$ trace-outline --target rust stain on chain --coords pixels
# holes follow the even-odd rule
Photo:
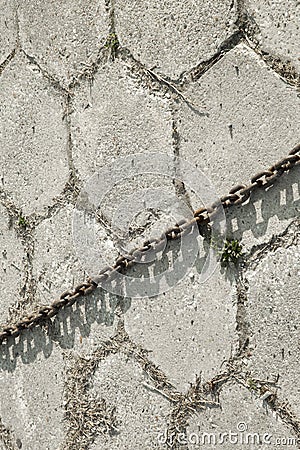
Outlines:
[[[73,305],[80,297],[87,296],[96,290],[97,286],[103,282],[111,282],[115,278],[116,274],[140,261],[144,253],[150,249],[159,252],[164,246],[165,239],[169,240],[174,240],[191,232],[195,225],[208,224],[212,222],[220,207],[222,207],[226,209],[235,205],[242,205],[248,200],[252,192],[257,188],[264,189],[274,184],[281,175],[300,163],[300,144],[290,151],[288,155],[273,165],[267,170],[258,173],[252,177],[248,185],[239,184],[231,189],[228,195],[221,197],[220,201],[216,202],[210,206],[201,208],[195,211],[193,219],[189,220],[184,219],[179,222],[173,227],[166,230],[162,235],[160,239],[152,239],[147,241],[139,248],[132,250],[128,254],[118,258],[113,266],[108,266],[102,269],[97,277],[89,278],[86,282],[79,285],[72,291],[65,292],[56,300],[48,306],[44,306],[24,317],[16,323],[5,326],[0,330],[0,343],[10,337],[18,337],[23,330],[30,329],[55,316],[64,307]]]

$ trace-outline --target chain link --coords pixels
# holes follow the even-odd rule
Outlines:
[[[115,278],[117,274],[136,263],[141,261],[145,253],[151,249],[157,254],[164,249],[166,241],[174,240],[192,232],[195,226],[210,224],[221,205],[226,209],[236,205],[241,205],[248,201],[253,191],[258,188],[263,190],[273,185],[280,176],[295,166],[300,164],[300,144],[291,150],[287,156],[283,158],[268,169],[260,172],[251,178],[250,184],[246,185],[241,184],[237,185],[230,190],[228,195],[223,196],[220,200],[209,207],[203,207],[194,211],[194,216],[191,220],[183,219],[174,226],[168,229],[161,235],[160,239],[154,239],[148,240],[139,248],[131,250],[129,253],[118,258],[113,266],[107,266],[102,269],[96,277],[90,278],[86,282],[79,285],[72,291],[67,291],[61,294],[60,298],[56,300],[48,306],[41,307],[30,314],[26,315],[17,322],[3,327],[0,331],[0,343],[10,337],[18,337],[23,330],[32,328],[37,325],[42,323],[58,314],[62,308],[73,305],[80,298],[89,295],[96,290],[98,286],[105,282],[111,282]]]

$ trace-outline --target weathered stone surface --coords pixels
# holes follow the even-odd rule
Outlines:
[[[0,143],[1,149],[0,160],[2,187],[11,195],[15,202],[22,210],[24,214],[29,214],[51,203],[52,198],[61,192],[67,180],[68,174],[68,168],[66,148],[67,142],[67,132],[65,124],[62,120],[63,112],[62,99],[48,83],[34,65],[29,64],[28,60],[21,54],[13,59],[3,73],[0,82],[0,100],[1,134]]]
[[[196,104],[202,103],[206,105],[206,114],[197,114],[185,105],[181,106],[178,113],[178,129],[181,139],[181,156],[194,164],[208,177],[220,196],[227,194],[230,189],[237,184],[250,182],[250,178],[259,171],[264,170],[288,153],[299,142],[299,113],[300,101],[295,90],[281,81],[278,76],[268,69],[256,54],[243,45],[239,45],[207,72],[197,83],[190,85],[185,95]],[[261,234],[259,222],[270,222],[269,230],[264,230],[264,239],[270,238],[273,233],[281,232],[287,226],[287,221],[280,223],[285,214],[280,213],[276,218],[280,196],[277,186],[275,196],[274,189],[267,196],[277,202],[268,201],[262,212],[260,205],[256,205],[257,212],[251,211],[252,226],[247,229],[249,234],[247,238],[249,246],[261,241],[255,237]],[[240,219],[240,212],[237,208],[234,214]],[[294,211],[290,210],[290,216],[295,218]],[[292,182],[297,183],[298,172]],[[292,209],[298,205],[288,205]],[[197,206],[192,198],[193,207]],[[256,201],[263,197],[258,195]],[[247,209],[253,209],[253,205]]]
[[[87,276],[77,255],[72,236],[72,223],[73,209],[71,205],[67,205],[50,218],[43,221],[37,228],[35,234],[35,252],[33,264],[33,276],[36,283],[36,290],[35,301],[40,304],[49,304],[67,290],[73,290],[75,286],[86,280]],[[51,332],[51,337],[63,347],[84,349],[94,348],[98,341],[108,339],[115,331],[115,311],[117,299],[99,288],[94,294],[77,302],[74,308],[69,308],[55,319]]]
[[[239,183],[248,181],[253,174],[271,165],[277,159],[283,156],[298,143],[300,119],[298,113],[300,101],[295,90],[284,83],[270,70],[264,64],[255,53],[243,45],[239,45],[229,53],[203,76],[199,82],[191,84],[185,95],[197,104],[204,102],[206,114],[196,114],[184,104],[179,111],[179,132],[182,138],[181,156],[194,162],[211,180],[220,195],[227,193],[230,188]],[[277,108],[279,101],[281,109]]]
[[[263,401],[243,387],[237,384],[229,383],[222,390],[220,394],[219,400],[221,408],[210,408],[206,410],[201,414],[192,417],[187,432],[186,436],[182,438],[182,442],[186,439],[189,449],[211,448],[231,450],[233,448],[240,450],[247,448],[260,449],[288,448],[297,449],[297,437],[291,428],[282,422],[273,412],[266,409]],[[283,440],[290,437],[292,439],[289,444]]]
[[[73,141],[73,154],[75,166],[78,170],[81,178],[85,180],[93,174],[98,169],[120,157],[138,153],[155,152],[172,153],[172,126],[171,113],[167,101],[149,94],[128,77],[126,68],[122,62],[118,61],[101,67],[96,75],[92,85],[86,83],[75,93],[74,110],[71,118]]]
[[[224,54],[194,83],[188,74],[191,69],[216,53],[220,44],[235,30],[237,2],[184,1],[142,2],[96,0],[55,2],[25,0],[21,2],[0,0],[1,13],[0,24],[0,168],[1,202],[10,208],[11,221],[16,230],[20,213],[31,225],[21,229],[28,239],[27,256],[14,229],[10,228],[6,209],[0,206],[0,312],[3,322],[7,321],[8,309],[21,299],[20,315],[26,310],[31,314],[37,303],[47,304],[86,278],[84,259],[76,256],[72,238],[72,209],[67,196],[60,196],[69,178],[69,167],[74,168],[77,191],[94,173],[110,164],[111,192],[106,192],[94,234],[110,264],[126,248],[148,238],[154,228],[160,233],[172,220],[178,198],[189,200],[197,208],[204,199],[194,190],[173,181],[175,172],[181,176],[184,171],[178,157],[187,158],[197,178],[196,166],[205,173],[221,196],[237,183],[246,182],[257,172],[273,164],[299,142],[299,98],[297,90],[286,83],[247,46],[240,45]],[[68,450],[80,448],[136,450],[167,447],[158,441],[158,434],[170,429],[172,407],[162,392],[152,389],[151,364],[143,372],[133,342],[148,351],[147,356],[179,391],[184,392],[200,373],[204,382],[223,372],[225,360],[237,354],[239,343],[249,336],[247,352],[238,368],[246,369],[241,376],[272,380],[279,373],[277,402],[290,402],[286,422],[300,419],[298,370],[299,338],[299,270],[300,248],[296,223],[275,245],[268,243],[273,234],[283,232],[300,211],[299,165],[265,192],[256,192],[246,205],[232,209],[228,217],[228,231],[252,250],[248,265],[239,267],[247,290],[248,300],[238,302],[234,275],[227,269],[219,269],[203,284],[201,274],[205,264],[201,254],[192,265],[187,264],[174,242],[167,244],[167,251],[154,263],[136,265],[127,271],[137,282],[119,283],[125,298],[100,289],[63,309],[52,319],[3,342],[0,347],[0,449]],[[250,432],[269,432],[276,437],[292,437],[292,430],[273,416],[272,412],[249,384],[249,390],[227,383],[220,392],[221,409],[210,408],[191,418],[188,432],[236,430],[237,423],[244,422]],[[296,6],[285,2],[269,4],[247,0],[246,6],[262,31],[256,35],[262,47],[298,66],[296,50],[298,30]],[[80,419],[81,410],[92,436],[101,415],[99,397],[116,410],[117,430],[92,440],[79,430],[72,445],[68,445],[73,423],[70,412]],[[114,24],[123,50],[115,60],[103,61],[103,46],[113,28]],[[120,162],[120,157],[129,156],[134,167],[138,152],[146,158],[133,179],[127,178],[128,166]],[[151,79],[151,70],[167,80],[186,80],[180,87],[186,102],[162,81]],[[148,158],[147,152],[159,152],[170,158],[169,177],[151,172],[156,163],[162,172],[162,156]],[[132,228],[120,246],[110,230],[113,220],[117,226],[125,222]],[[64,355],[75,362],[73,371],[64,374]],[[158,212],[159,188],[166,194],[167,203]],[[83,230],[87,258],[94,250]],[[67,89],[71,81],[70,108],[66,109]],[[12,54],[18,36],[23,49]],[[130,356],[115,354],[103,359],[107,353],[123,350]],[[115,184],[116,170],[125,179]],[[179,415],[187,413],[185,407],[177,405]],[[274,448],[294,448],[282,442]],[[129,339],[121,327],[123,318]],[[140,60],[150,72],[133,61]],[[172,272],[176,257],[179,261],[176,270]],[[91,206],[85,197],[81,206]],[[96,270],[103,267],[96,258]],[[148,200],[151,189],[154,202]]]
[[[0,284],[1,298],[0,307],[1,323],[5,323],[9,316],[9,307],[14,305],[20,298],[20,292],[25,282],[25,254],[24,249],[14,230],[9,227],[9,218],[6,210],[0,203]]]
[[[270,251],[258,265],[246,274],[249,285],[248,300],[246,307],[246,319],[249,323],[253,335],[252,339],[254,348],[253,354],[249,362],[250,368],[257,377],[263,379],[275,377],[279,374],[278,384],[280,388],[277,392],[280,399],[288,401],[295,412],[299,415],[300,411],[299,405],[300,385],[298,374],[299,370],[299,300],[299,270],[300,256],[299,233],[291,229],[290,242],[295,238],[296,243],[288,248],[281,247],[274,251]]]
[[[200,62],[209,58],[215,53],[219,45],[231,34],[236,16],[235,8],[230,1],[203,1],[199,3],[190,0],[180,1],[167,1],[163,2],[155,1],[145,3],[137,1],[129,3],[124,0],[116,0],[116,28],[121,44],[129,49],[137,59],[146,64],[149,69],[153,68],[173,78],[177,78],[182,72],[191,68]]]
[[[254,245],[267,243],[273,236],[283,233],[294,219],[300,216],[300,167],[298,166],[288,173],[283,175],[274,186],[266,191],[262,190],[258,190],[252,194],[250,201],[241,207],[235,207],[227,211],[227,229],[229,234],[242,241],[246,249],[250,249]]]
[[[168,205],[173,205],[175,201],[173,178],[174,174],[172,140],[172,119],[169,105],[166,99],[155,97],[142,88],[129,77],[125,66],[120,60],[100,68],[92,85],[86,83],[75,93],[74,110],[71,119],[73,142],[73,155],[75,167],[78,171],[82,180],[87,181],[95,174],[110,165],[108,177],[111,183],[104,187],[100,187],[97,191],[103,195],[100,203],[99,214],[107,229],[103,229],[109,239],[113,239],[115,244],[118,240],[125,247],[124,235],[128,230],[129,225],[136,229],[134,224],[135,216],[147,208],[142,201],[150,191],[157,189],[157,193],[152,194],[152,201],[144,202],[156,209],[154,204],[158,197],[163,199],[174,195]],[[137,164],[133,161],[134,157],[138,158],[137,154],[154,153],[163,153],[168,159],[167,164],[168,168],[166,176],[161,165],[157,164],[160,156],[156,156],[154,175],[146,174],[152,170],[153,163],[146,154],[142,163]],[[128,156],[132,156],[131,164],[126,168],[127,163],[120,159]],[[153,223],[155,218],[153,215],[147,222]],[[119,178],[116,183],[113,177],[119,173]],[[99,186],[105,176],[100,176]],[[162,202],[162,210],[168,214],[164,207]],[[131,216],[127,222],[129,211]]]
[[[44,220],[41,224],[37,226],[35,234],[35,256],[33,264],[33,275],[37,283],[37,301],[47,304],[67,289],[71,289],[84,280],[84,273],[76,256],[72,238],[72,214],[73,210],[70,204],[49,218]]]
[[[94,450],[102,449],[106,450],[125,449],[127,450],[141,448],[153,449],[158,448],[168,448],[165,446],[158,446],[157,435],[167,427],[167,419],[170,412],[169,402],[162,396],[150,390],[142,384],[147,380],[139,365],[135,362],[122,355],[118,354],[110,356],[100,363],[98,368],[92,380],[92,386],[91,393],[96,393],[100,398],[104,398],[109,405],[115,405],[116,409],[116,417],[119,424],[117,431],[113,436],[99,436],[91,447]]]
[[[97,59],[98,51],[104,44],[109,31],[108,13],[105,7],[105,1],[82,0],[78,1],[69,0],[63,3],[51,2],[43,0],[36,3],[27,0],[20,3],[19,7],[20,35],[22,47],[31,56],[35,57],[40,64],[53,75],[59,78],[61,82],[68,83]]]
[[[63,378],[64,364],[62,353],[54,347],[47,347],[45,341],[43,352],[40,347],[41,342],[33,342],[28,336],[28,342],[23,342],[23,349],[28,349],[22,352],[22,359],[17,353],[12,358],[7,352],[6,357],[1,353],[0,370],[1,381],[0,386],[0,408],[3,425],[11,430],[16,438],[22,443],[22,448],[33,450],[38,450],[42,448],[50,450],[56,450],[61,442],[63,435],[63,396],[64,382]],[[31,344],[36,348],[32,352]]]
[[[200,276],[195,268],[183,280],[170,290],[156,297],[150,298],[132,299],[131,306],[125,314],[125,327],[133,341],[150,351],[151,359],[154,363],[159,365],[161,369],[178,389],[185,391],[200,373],[206,381],[218,373],[222,362],[230,356],[230,351],[236,349],[237,339],[235,319],[236,309],[234,302],[234,288],[218,268],[212,276],[204,283],[200,284]]]
[[[15,4],[14,0],[1,0],[0,5],[1,14],[0,19],[0,65],[9,55],[13,51],[16,46],[16,25],[15,8]]]
[[[295,67],[300,71],[299,45],[300,37],[300,13],[299,4],[292,0],[279,0],[271,2],[265,0],[258,2],[251,0],[246,0],[246,7],[249,13],[258,26],[258,30],[257,37],[263,49],[269,51],[276,56],[280,56],[285,60],[290,60]]]

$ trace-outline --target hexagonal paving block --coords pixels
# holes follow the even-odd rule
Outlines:
[[[224,450],[235,448],[238,450],[244,450],[245,448],[258,449],[264,449],[287,448],[286,447],[294,449],[298,448],[298,439],[293,430],[279,419],[274,412],[267,410],[263,404],[263,401],[259,399],[245,388],[233,383],[225,384],[220,394],[219,399],[221,408],[210,408],[198,415],[194,415],[190,420],[186,435],[180,438],[182,443],[188,442],[188,449],[193,450],[203,448],[226,449]]]
[[[16,22],[15,9],[16,5],[14,0],[1,0],[0,3],[1,16],[0,17],[0,65],[10,54],[16,46],[17,41],[16,36],[17,35],[16,28]]]
[[[180,108],[178,130],[182,138],[181,151],[181,156],[193,162],[207,174],[216,187],[219,194],[223,195],[234,185],[241,182],[248,182],[250,177],[257,172],[270,166],[278,159],[286,155],[299,141],[299,127],[300,121],[298,113],[300,101],[295,90],[280,80],[278,76],[266,67],[256,54],[245,46],[241,44],[231,51],[205,74],[198,82],[191,84],[185,95],[197,104],[202,103],[206,104],[205,114],[197,114],[184,105]]]
[[[98,51],[104,44],[109,31],[108,13],[106,9],[104,0],[94,1],[90,0],[78,1],[69,0],[63,3],[40,1],[36,4],[28,0],[20,2],[19,9],[21,45],[29,55],[35,57],[40,64],[51,74],[56,76],[64,83],[68,83],[97,59]]]
[[[160,367],[177,389],[186,391],[190,383],[195,382],[195,376],[202,373],[204,379],[209,379],[219,371],[222,363],[230,357],[230,352],[234,352],[237,346],[235,292],[234,288],[221,272],[218,265],[215,272],[203,283],[197,269],[193,268],[188,275],[170,290],[152,298],[139,298],[131,300],[131,306],[125,314],[125,328],[132,340],[151,352],[150,357],[152,361]],[[195,267],[201,266],[198,259]]]
[[[25,252],[20,240],[16,235],[15,231],[9,227],[9,218],[6,210],[0,203],[0,281],[1,301],[0,306],[1,322],[4,323],[9,318],[8,308],[16,303],[20,298],[20,292],[25,282]]]
[[[67,132],[65,123],[62,121],[63,109],[61,96],[51,87],[34,65],[31,65],[23,55],[19,54],[8,66],[2,74],[0,82],[1,149],[0,160],[2,186],[12,197],[15,202],[22,210],[24,214],[32,213],[51,203],[52,199],[62,191],[68,177],[68,168],[66,148],[67,142]]]
[[[264,50],[270,51],[274,56],[280,56],[285,60],[290,60],[299,72],[300,70],[299,44],[300,36],[300,12],[299,3],[292,0],[278,0],[271,2],[265,0],[258,2],[251,0],[246,0],[246,7],[249,13],[258,25],[258,32],[256,36]]]
[[[16,348],[11,356],[2,345],[0,360],[0,394],[1,400],[0,409],[3,425],[11,431],[18,444],[10,448],[25,448],[33,450],[47,449],[56,450],[59,446],[63,438],[63,397],[64,381],[63,377],[64,363],[62,352],[50,343],[43,342],[42,335],[38,331],[22,339],[22,344]]]
[[[96,74],[92,86],[88,81],[75,93],[74,110],[71,119],[73,142],[73,155],[75,165],[84,181],[98,169],[120,157],[136,153],[157,152],[172,154],[172,119],[168,104],[166,100],[155,97],[140,87],[128,76],[125,65],[121,61],[116,61],[110,65],[102,66]]]
[[[134,213],[140,213],[142,205],[138,206],[146,196],[145,189],[160,189],[160,196],[173,195],[172,205],[175,201],[173,180],[174,176],[174,157],[172,145],[172,120],[169,103],[166,99],[155,97],[132,80],[124,63],[118,60],[113,63],[101,67],[96,75],[92,85],[88,81],[75,92],[74,110],[71,119],[73,146],[73,157],[75,166],[81,178],[86,181],[95,174],[110,165],[108,178],[112,181],[109,188],[102,188],[97,192],[105,192],[101,202],[101,212],[106,220],[109,228],[117,234],[116,226],[122,231],[127,231],[126,220],[127,211],[126,204],[130,203],[130,207],[136,204],[138,208]],[[155,158],[155,162],[149,160],[148,154],[145,156],[142,164],[136,164],[133,160],[139,154],[154,153],[163,153],[168,160],[168,176],[164,176],[158,157]],[[113,175],[122,173],[123,181],[114,182]],[[120,158],[131,157],[128,169]],[[153,163],[156,167],[153,176],[144,172],[151,172]],[[157,194],[152,197],[153,201],[157,198]],[[111,226],[113,220],[115,226]],[[100,181],[104,178],[102,174]]]
[[[129,3],[124,0],[117,0],[115,5],[116,15],[116,28],[121,44],[130,50],[136,58],[146,65],[149,69],[153,68],[172,78],[177,78],[182,72],[191,68],[200,62],[207,59],[213,55],[222,41],[228,37],[232,31],[236,13],[234,6],[230,1],[203,1],[199,3],[192,0],[178,1],[167,1],[161,2],[157,1],[147,2],[134,1]]]
[[[195,83],[190,85],[184,95],[196,104],[206,104],[205,114],[201,109],[199,115],[185,105],[180,106],[178,114],[178,129],[180,137],[180,150],[181,156],[197,166],[209,178],[217,193],[221,196],[227,194],[230,189],[237,184],[250,182],[250,178],[256,173],[269,167],[288,153],[299,142],[299,130],[300,120],[298,112],[300,105],[300,101],[295,90],[287,85],[259,59],[257,55],[244,45],[239,45],[225,56]],[[276,216],[281,199],[279,191],[275,196],[268,194],[272,199],[264,209],[256,212],[253,220],[247,229],[251,235],[251,228],[257,232],[259,227],[258,222],[267,222],[268,216]],[[280,224],[280,218],[275,217],[270,227],[269,238],[275,232],[283,231],[287,223]],[[259,204],[263,200],[263,195],[255,197]],[[258,240],[248,237],[252,244]],[[292,183],[298,182],[296,173]],[[265,238],[266,230],[261,231]],[[248,221],[246,215],[242,221]],[[240,213],[236,211],[237,219]]]
[[[71,290],[77,285],[86,280],[87,276],[82,265],[82,260],[78,259],[72,236],[72,219],[73,209],[71,205],[67,205],[50,218],[43,221],[36,229],[35,236],[35,250],[33,262],[33,276],[36,282],[36,288],[35,301],[40,304],[49,304],[57,298],[66,290]],[[50,332],[51,337],[63,347],[80,348],[86,348],[93,347],[100,340],[107,339],[114,333],[116,324],[115,319],[115,309],[118,301],[114,296],[104,291],[99,288],[95,293],[76,302],[73,308],[67,308],[59,314],[55,320]]]
[[[249,284],[248,299],[246,306],[246,319],[249,323],[253,334],[253,341],[254,349],[253,354],[249,361],[249,366],[255,377],[262,379],[274,379],[279,374],[277,394],[282,401],[288,401],[296,413],[300,414],[299,402],[300,384],[298,376],[299,368],[299,327],[300,313],[299,304],[300,300],[299,293],[299,270],[300,256],[299,231],[296,243],[288,248],[280,247],[275,251],[271,251],[252,269],[246,275]],[[291,229],[291,239],[295,238],[296,232]]]
[[[145,448],[149,449],[160,448],[168,448],[165,446],[158,446],[157,435],[166,428],[168,416],[170,412],[169,402],[165,398],[142,385],[146,379],[140,367],[135,361],[131,360],[120,354],[107,357],[104,361],[100,362],[99,366],[91,382],[91,393],[97,394],[97,396],[106,400],[109,405],[117,407],[115,413],[118,425],[116,432],[111,436],[99,436],[90,448],[94,450],[99,449],[129,449]]]
[[[52,300],[53,300],[65,290],[74,288],[78,284],[84,280],[85,275],[76,256],[72,238],[72,215],[73,209],[71,205],[68,205],[57,212],[50,218],[44,220],[41,224],[37,226],[35,233],[35,250],[33,264],[33,275],[37,283],[37,301],[48,304]]]

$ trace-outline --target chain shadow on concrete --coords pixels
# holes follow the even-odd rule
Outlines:
[[[57,345],[63,349],[73,349],[79,336],[90,337],[93,325],[113,329],[113,325],[120,314],[125,314],[131,306],[131,298],[118,296],[98,288],[94,293],[77,301],[73,306],[63,309],[51,320],[45,321],[44,325],[28,330],[24,330],[18,338],[10,338],[0,345],[0,371],[14,372],[18,358],[25,364],[32,364],[36,359],[38,354],[42,352],[46,358],[50,356],[55,345]],[[227,220],[227,233],[229,237],[242,240],[244,233],[251,231],[254,237],[263,237],[272,218],[276,216],[280,221],[285,220],[290,221],[300,216],[300,166],[296,166],[288,172],[284,174],[275,184],[266,190],[257,189],[251,194],[251,198],[245,205],[233,207],[226,212]],[[155,283],[159,284],[163,276],[171,289],[174,277],[168,275],[167,269],[170,268],[170,261],[180,256],[180,239],[168,243],[162,257],[149,263],[136,265],[131,271],[137,277],[149,277],[153,273],[162,275],[156,278]],[[198,273],[202,271],[210,249],[208,243],[203,246],[205,252],[196,258],[195,267]],[[225,268],[222,275],[233,281],[235,277],[234,272]],[[260,216],[258,220],[256,203],[260,202]],[[233,228],[232,222],[236,222]]]

